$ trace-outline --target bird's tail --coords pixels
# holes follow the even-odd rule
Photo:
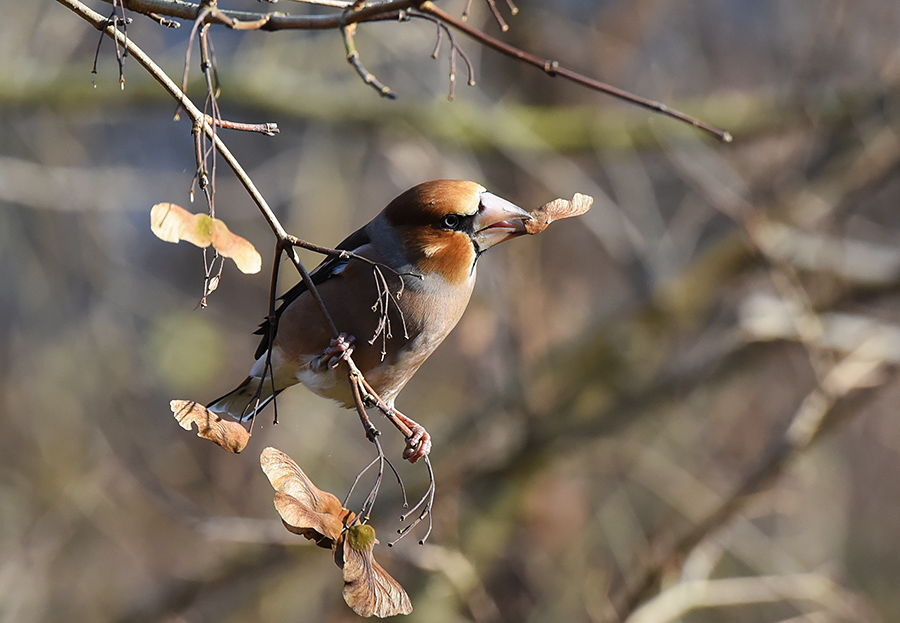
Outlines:
[[[227,415],[239,421],[247,421],[264,409],[282,390],[273,391],[272,381],[260,385],[261,379],[257,377],[247,377],[237,388],[210,403],[207,408],[218,415]]]

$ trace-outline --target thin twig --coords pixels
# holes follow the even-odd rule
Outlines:
[[[276,123],[272,122],[260,123],[251,123],[237,122],[220,119],[214,119],[211,115],[206,115],[205,119],[208,124],[213,124],[224,129],[249,132],[260,133],[270,137],[281,132]]]
[[[439,8],[430,0],[426,0],[418,5],[417,10],[433,16],[488,47],[506,55],[541,69],[550,76],[559,76],[591,89],[601,92],[689,124],[714,136],[723,142],[730,142],[734,139],[729,132],[717,128],[677,110],[670,108],[663,103],[647,99],[614,86],[588,77],[561,66],[558,61],[542,59],[488,35],[451,16]]]
[[[322,15],[290,15],[278,12],[263,13],[223,9],[218,9],[207,16],[206,21],[240,30],[250,27],[268,31],[292,29],[307,30],[326,30],[339,29],[342,24],[395,19],[399,16],[399,12],[417,7],[421,0],[392,0],[384,3],[372,3],[344,17],[340,14]],[[103,0],[108,3],[121,3],[125,9],[145,14],[153,13],[183,20],[195,20],[201,7],[199,4],[182,0]],[[66,4],[70,0],[56,0]]]
[[[188,84],[189,71],[194,39],[200,26],[208,13],[210,9],[206,8],[198,9],[198,15],[193,21],[192,29],[189,35],[185,55],[184,68],[183,68],[181,89],[182,93],[186,93]],[[174,115],[176,121],[180,119],[181,102],[179,102]]]
[[[308,242],[287,233],[285,240],[287,244],[309,250],[322,255],[335,256],[347,259],[352,259],[364,262],[374,267],[378,267],[387,269],[394,274],[400,277],[407,276],[422,279],[422,275],[416,273],[406,272],[400,272],[393,268],[385,264],[357,254],[351,251],[327,247]]]
[[[428,527],[425,534],[419,541],[419,545],[424,545],[432,531],[433,525],[433,520],[431,512],[433,505],[436,489],[436,483],[432,466],[429,457],[425,456],[424,461],[428,470],[429,476],[429,484],[426,492],[417,504],[407,513],[401,516],[400,520],[403,522],[416,510],[421,507],[422,510],[416,519],[406,526],[398,531],[398,537],[387,544],[391,547],[405,537],[414,528],[425,519],[428,518]]]
[[[468,18],[471,10],[472,0],[466,0],[466,4],[464,6],[461,16],[462,21],[466,21]]]
[[[200,309],[208,307],[207,298],[211,293],[217,289],[224,266],[224,258],[215,250],[213,250],[213,256],[212,260],[208,260],[209,248],[203,248],[204,268],[203,294],[197,305]],[[218,264],[218,269],[215,268]]]
[[[357,25],[356,23],[343,26],[340,29],[344,43],[347,61],[353,67],[364,83],[370,86],[374,89],[383,97],[390,99],[396,99],[396,94],[388,87],[379,81],[376,76],[367,70],[362,64],[359,53],[355,46],[354,37]],[[348,15],[353,13],[348,11]]]
[[[125,81],[124,70],[124,60],[127,55],[127,26],[132,20],[126,17],[124,12],[125,10],[121,1],[113,3],[113,12],[112,17],[114,27],[121,23],[121,31],[124,36],[125,45],[120,48],[118,41],[116,44],[116,55],[119,74],[120,89],[124,90]],[[120,10],[122,15],[116,15],[116,10],[117,6]]]
[[[108,23],[116,27],[120,24],[122,25],[123,33],[126,26],[132,21],[131,18],[120,17],[115,11],[120,5],[114,3],[112,11],[108,19]],[[115,46],[120,88],[124,90],[124,55],[117,41]],[[91,73],[96,76],[98,72],[98,66],[100,50],[103,39],[102,34],[98,40],[95,51]],[[96,88],[96,82],[94,79],[94,85]]]
[[[387,339],[393,338],[389,313],[392,302],[400,317],[404,339],[408,339],[409,335],[404,313],[399,304],[398,297],[402,295],[405,285],[402,278],[398,278],[400,287],[397,293],[393,293],[381,269],[381,265],[375,264],[373,268],[373,274],[376,282],[377,298],[373,310],[380,316],[373,337],[367,342],[373,345],[380,334],[382,338],[381,357],[383,361],[386,355]]]
[[[503,18],[498,9],[496,5],[495,0],[485,0],[494,18],[497,22],[503,32],[509,31],[509,26]]]
[[[254,396],[255,405],[251,417],[251,428],[257,414],[262,394],[263,383],[268,379],[271,384],[273,395],[277,392],[274,376],[274,367],[272,363],[272,353],[279,317],[276,311],[277,288],[279,277],[281,258],[284,250],[281,245],[276,244],[275,254],[271,276],[266,321],[268,325],[266,333],[267,341],[265,362],[259,385]],[[277,400],[273,400],[273,425],[278,423],[278,405]]]
[[[374,484],[362,506],[360,513],[367,519],[377,497],[383,479],[384,463],[388,465],[395,475],[403,496],[403,507],[408,508],[406,491],[399,473],[384,454],[378,438],[380,433],[374,426],[366,413],[365,402],[374,400],[383,405],[383,401],[371,389],[360,374],[354,374],[355,366],[351,366],[349,378],[357,411],[362,422],[368,439],[376,446],[378,454],[357,476],[344,501],[345,508],[349,498],[362,476],[376,464],[380,465]],[[398,531],[399,536],[387,545],[392,546],[407,535],[413,529],[426,518],[428,519],[428,528],[419,543],[424,544],[432,530],[433,524],[431,514],[436,488],[434,473],[429,457],[425,455],[424,459],[429,475],[429,482],[425,494],[409,511],[400,516],[401,522],[405,522],[411,514],[421,508],[419,515],[410,523]],[[412,432],[407,426],[405,436],[409,437]]]
[[[437,29],[436,43],[431,55],[432,59],[437,59],[445,32],[449,41],[449,81],[450,85],[448,97],[449,102],[455,98],[456,75],[456,57],[458,56],[463,59],[467,72],[467,86],[475,86],[476,82],[474,78],[474,68],[466,53],[458,44],[452,30],[440,20],[430,15],[412,12],[405,15],[409,18],[418,18],[434,23]]]
[[[494,50],[541,69],[550,76],[560,76],[590,89],[595,90],[689,124],[714,136],[725,143],[734,140],[729,132],[717,128],[662,103],[645,98],[562,67],[558,61],[542,59],[499,40],[471,27],[441,10],[430,0],[392,0],[387,2],[366,5],[357,10],[345,11],[338,15],[297,16],[278,13],[257,13],[216,9],[204,16],[205,22],[221,24],[234,29],[258,29],[270,31],[288,29],[345,29],[350,25],[363,22],[398,19],[416,10],[432,16]],[[151,13],[195,21],[203,5],[177,0],[103,0],[107,2],[120,2],[124,8],[146,14]],[[56,0],[68,6],[71,0]],[[514,15],[517,10],[513,4],[509,3]],[[362,76],[368,73],[362,68]]]
[[[356,488],[362,478],[369,469],[377,463],[378,457],[376,456],[369,464],[358,473],[346,495],[342,503],[345,508],[348,508],[349,500]]]
[[[293,0],[300,3],[338,8],[346,8],[352,6],[355,2],[355,0]],[[271,1],[278,1],[276,0],[268,0]]]
[[[371,422],[366,411],[362,391],[360,385],[360,377],[352,373],[347,376],[353,393],[355,406],[362,423],[368,440],[376,446],[377,452],[377,457],[358,474],[345,499],[344,506],[346,506],[350,496],[361,478],[374,464],[379,463],[379,468],[375,483],[366,498],[359,514],[368,519],[369,515],[374,504],[383,479],[384,467],[385,463],[389,466],[395,477],[401,490],[404,509],[408,506],[406,490],[399,473],[384,453],[378,437],[380,433]]]
[[[180,28],[181,24],[178,22],[168,18],[169,17],[162,16],[152,12],[148,12],[150,13],[145,13],[146,16],[160,25],[167,28],[173,29]]]

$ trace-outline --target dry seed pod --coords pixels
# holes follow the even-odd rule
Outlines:
[[[275,490],[275,507],[289,531],[300,534],[326,548],[331,548],[340,537],[345,527],[355,516],[353,512],[344,508],[337,497],[316,487],[297,464],[286,454],[274,448],[269,447],[263,450],[260,459],[261,467]]]
[[[158,203],[151,208],[151,231],[162,240],[175,243],[183,240],[202,248],[212,245],[222,256],[231,258],[240,270],[246,274],[255,274],[261,269],[261,257],[252,244],[240,236],[231,232],[222,220],[203,214],[194,214],[173,203]]]
[[[377,542],[374,529],[368,525],[359,524],[349,528],[344,537],[342,546],[343,556],[343,575],[344,581],[343,596],[347,604],[359,615],[364,617],[375,616],[380,618],[401,614],[409,614],[412,610],[410,599],[400,584],[395,580],[373,559],[373,547]]]
[[[531,212],[533,219],[525,224],[527,233],[534,234],[542,232],[553,221],[582,215],[589,210],[593,202],[593,197],[576,192],[572,200],[559,198],[547,203]]]
[[[240,453],[247,445],[250,435],[245,428],[236,422],[223,420],[200,404],[193,401],[181,400],[171,400],[170,408],[181,427],[187,430],[192,430],[192,424],[197,424],[198,436],[212,441],[221,447],[233,453]]]

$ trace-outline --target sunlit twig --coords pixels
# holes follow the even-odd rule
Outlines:
[[[410,515],[418,509],[423,508],[416,519],[406,526],[398,531],[398,537],[387,544],[391,547],[403,538],[422,521],[426,518],[428,519],[428,527],[423,537],[419,540],[419,544],[424,544],[430,535],[433,527],[431,512],[433,505],[436,488],[436,483],[432,466],[428,456],[423,458],[429,473],[429,483],[426,492],[416,505],[412,507],[409,512],[400,517],[401,522],[405,522]]]
[[[396,94],[388,87],[379,81],[377,77],[366,69],[362,64],[359,53],[355,46],[354,36],[356,30],[357,24],[352,24],[342,25],[340,29],[344,43],[347,61],[353,67],[364,83],[370,86],[374,89],[383,97],[390,99],[396,99]]]
[[[449,89],[448,100],[452,101],[455,97],[456,75],[456,57],[459,56],[465,64],[467,72],[467,86],[475,86],[476,82],[474,78],[474,68],[468,56],[458,44],[452,30],[445,24],[435,17],[421,13],[412,12],[405,14],[410,18],[417,18],[426,20],[435,24],[437,31],[435,46],[430,56],[437,60],[445,33],[449,41]]]
[[[617,87],[588,77],[563,67],[558,61],[543,59],[490,36],[453,17],[439,8],[430,0],[425,0],[416,7],[418,11],[433,16],[486,46],[508,56],[540,69],[550,76],[559,76],[593,90],[598,91],[689,124],[714,136],[723,142],[730,142],[734,139],[729,132],[714,127],[702,121],[677,110],[670,108],[665,104],[636,95]]]

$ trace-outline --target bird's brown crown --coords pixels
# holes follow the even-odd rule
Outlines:
[[[442,222],[447,215],[473,216],[478,212],[480,197],[485,189],[475,182],[459,180],[434,180],[414,186],[394,199],[384,210],[385,217],[399,231],[408,260],[424,273],[437,273],[452,283],[461,283],[470,277],[476,254],[468,233],[449,228]]]
[[[385,209],[385,215],[392,224],[399,227],[420,226],[439,226],[441,219],[448,214],[459,214],[472,215],[477,211],[481,194],[485,189],[480,185],[472,181],[442,179],[421,183],[407,190],[395,198]]]

